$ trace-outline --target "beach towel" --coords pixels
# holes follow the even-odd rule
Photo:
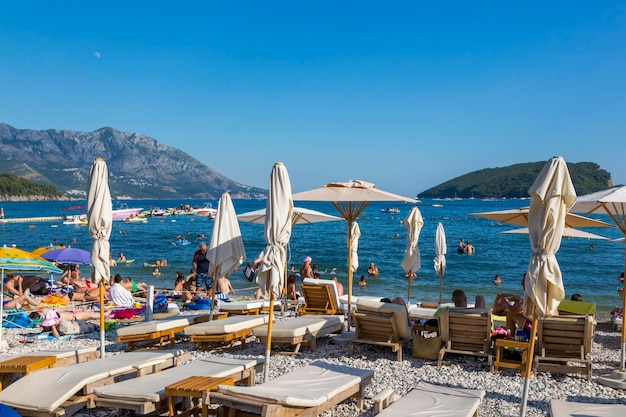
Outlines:
[[[7,328],[33,328],[36,326],[36,322],[31,319],[30,318],[28,313],[21,311],[17,311],[14,313],[10,313],[4,320],[3,326]]]

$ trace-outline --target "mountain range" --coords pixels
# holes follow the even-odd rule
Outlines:
[[[109,171],[109,184],[112,197],[119,199],[180,199],[194,198],[201,199],[218,199],[224,191],[228,191],[233,199],[262,199],[267,197],[267,190],[240,184],[225,177],[181,150],[166,145],[147,135],[119,131],[110,127],[105,127],[92,132],[50,129],[46,130],[17,129],[7,124],[0,123],[0,172],[5,172],[40,183],[50,184],[63,194],[76,198],[85,198],[89,171],[95,157],[101,157],[106,161]]]

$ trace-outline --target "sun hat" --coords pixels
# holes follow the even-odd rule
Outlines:
[[[303,261],[304,262],[311,262],[312,260],[313,259],[309,256],[306,256]]]
[[[56,325],[60,323],[60,318],[54,310],[50,310],[45,313],[45,315],[43,321],[41,322],[41,326],[44,327],[51,327]]]

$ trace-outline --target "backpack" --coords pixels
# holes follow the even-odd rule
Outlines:
[[[169,303],[165,295],[161,293],[155,295],[153,305],[153,309],[154,313],[166,313],[168,310],[168,305]]]

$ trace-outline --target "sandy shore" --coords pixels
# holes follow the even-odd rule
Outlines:
[[[375,370],[375,375],[372,383],[365,391],[365,410],[358,410],[354,402],[348,401],[327,412],[323,416],[373,416],[373,404],[370,399],[384,388],[394,388],[396,397],[403,395],[421,380],[451,386],[483,389],[488,392],[479,409],[480,416],[518,416],[523,380],[517,371],[506,369],[494,374],[490,372],[486,362],[476,358],[467,356],[447,355],[442,368],[437,368],[436,362],[412,358],[410,348],[405,346],[403,362],[394,361],[395,355],[388,349],[365,345],[357,345],[354,357],[348,357],[348,345],[333,342],[331,337],[319,339],[315,353],[304,347],[301,354],[297,356],[272,355],[270,366],[270,379],[274,378],[317,359]],[[530,384],[528,416],[546,416],[548,399],[558,399],[587,402],[621,402],[626,404],[624,391],[613,389],[587,380],[583,375],[552,375],[541,372]],[[8,342],[10,349],[0,351],[0,358],[23,354],[34,350],[55,349],[75,349],[79,347],[100,346],[99,334],[78,335],[69,339],[56,341],[36,340],[31,343],[20,343],[27,339],[35,339],[42,329],[7,329],[2,339]],[[609,373],[618,366],[620,351],[619,333],[612,331],[609,321],[600,321],[597,326],[592,351],[594,376]],[[182,336],[175,347],[191,352],[192,360],[209,356],[264,356],[264,345],[252,342],[243,350],[237,348],[224,351],[196,351],[194,345]],[[106,341],[107,355],[120,353],[127,345],[115,342],[115,332],[107,332]],[[124,415],[113,409],[84,410],[83,415],[88,416],[110,417]],[[263,380],[260,373],[257,380]]]

